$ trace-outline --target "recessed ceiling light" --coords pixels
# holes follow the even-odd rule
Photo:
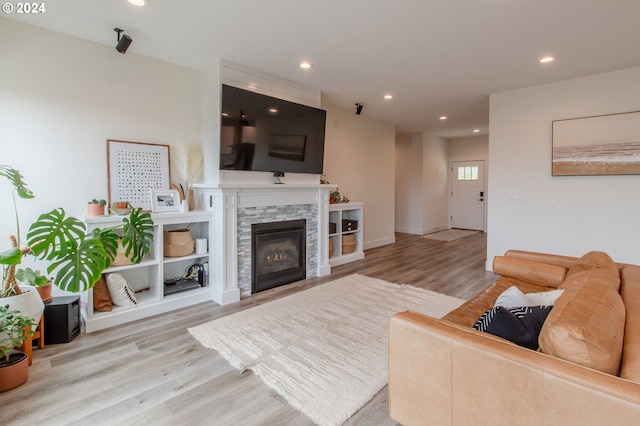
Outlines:
[[[227,117],[228,115],[228,113],[224,112],[222,112],[221,115]]]
[[[446,116],[441,116],[438,118],[442,121],[447,120],[448,117]]]
[[[474,133],[478,133],[481,131],[478,129],[474,129],[473,131]]]
[[[128,0],[129,3],[136,6],[148,6],[149,4],[149,0]]]
[[[309,63],[307,62],[303,62],[299,64],[299,67],[305,69],[309,69],[313,66]]]
[[[269,112],[273,113],[277,113],[279,111],[275,108],[271,108],[270,107]]]
[[[387,95],[384,95],[384,99],[388,100],[393,99],[393,95],[389,94],[385,94]]]
[[[540,63],[547,63],[552,62],[556,59],[555,58],[551,56],[546,56],[548,57],[544,57],[539,60]]]

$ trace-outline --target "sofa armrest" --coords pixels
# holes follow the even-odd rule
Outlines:
[[[520,347],[491,335],[409,311],[397,314],[390,320],[389,353],[389,406],[391,418],[404,425],[529,424],[543,425],[564,424],[640,424],[640,384],[615,377]]]

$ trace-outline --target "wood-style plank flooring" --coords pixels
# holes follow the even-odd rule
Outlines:
[[[66,424],[89,425],[165,425],[311,425],[309,418],[297,411],[249,371],[240,372],[232,368],[217,352],[204,348],[187,332],[187,328],[351,274],[357,273],[397,283],[406,283],[465,299],[479,291],[495,279],[493,273],[485,271],[486,234],[480,233],[452,242],[433,241],[409,234],[397,234],[395,244],[368,250],[364,260],[333,268],[330,276],[302,281],[257,294],[225,307],[209,302],[94,333],[81,335],[70,343],[46,346],[43,350],[34,349],[34,362],[29,371],[29,381],[19,388],[0,394],[0,425],[55,425]],[[350,425],[394,425],[388,414],[386,386],[345,424]]]

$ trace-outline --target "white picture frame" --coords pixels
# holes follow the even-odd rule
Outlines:
[[[153,213],[164,212],[179,212],[181,200],[178,191],[173,189],[150,189],[151,195],[152,211]]]

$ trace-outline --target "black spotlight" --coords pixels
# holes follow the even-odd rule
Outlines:
[[[361,114],[363,107],[363,105],[359,103],[354,104],[356,105],[356,114],[359,115]]]
[[[117,51],[123,54],[126,52],[132,42],[132,39],[129,35],[125,34],[120,34],[124,31],[123,30],[118,28],[114,28],[114,31],[117,32],[117,40],[118,42],[115,48]]]

